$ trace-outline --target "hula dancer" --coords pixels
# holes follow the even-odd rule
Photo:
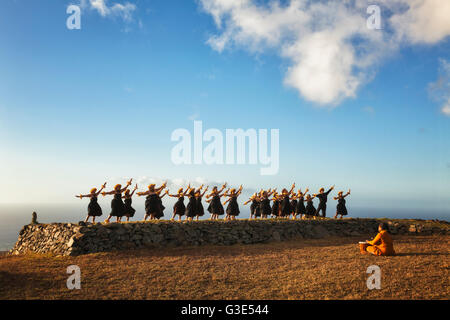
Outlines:
[[[316,210],[313,203],[313,199],[315,198],[315,195],[311,196],[309,193],[306,197],[305,201],[307,202],[306,208],[306,217],[309,218],[315,217],[313,218],[316,219]]]
[[[260,216],[259,203],[259,198],[257,193],[256,192],[242,205],[246,205],[251,202],[252,202],[250,206],[250,220],[257,217],[258,216]]]
[[[121,184],[117,184],[112,191],[106,192],[102,192],[103,197],[104,196],[109,195],[114,195],[114,197],[112,201],[111,202],[111,212],[109,216],[105,221],[105,223],[109,223],[112,216],[116,217],[116,222],[120,222],[125,213],[125,206],[123,201],[122,200],[122,193],[131,185],[132,181],[132,179],[130,179],[127,183],[126,187],[122,188]]]
[[[346,206],[346,202],[345,197],[348,197],[346,196],[350,195],[350,188],[347,193],[344,195],[343,196],[343,191],[339,191],[337,197],[334,197],[334,200],[338,200],[336,215],[334,217],[336,220],[339,214],[341,220],[345,214],[346,216],[348,213]]]
[[[304,204],[305,198],[304,200],[304,196],[309,190],[307,187],[304,193],[301,192],[301,189],[299,189],[296,197],[297,199],[297,205],[295,209],[295,218],[298,214],[300,219],[304,218],[306,214],[306,209]]]
[[[333,186],[326,192],[324,192],[324,188],[320,188],[318,194],[315,194],[313,195],[319,199],[319,204],[315,215],[318,217],[320,216],[319,214],[321,210],[322,212],[322,217],[325,218],[326,216],[326,207],[327,197],[330,192],[334,189],[334,186]]]
[[[195,195],[195,188],[189,188],[191,189],[187,189],[187,194],[189,201],[186,207],[185,213],[187,222],[188,221],[192,221],[193,219],[197,214],[197,201]]]
[[[167,192],[168,196],[178,198],[177,202],[174,204],[173,209],[173,215],[171,219],[172,221],[175,220],[175,216],[178,215],[178,221],[181,221],[181,216],[185,215],[186,209],[186,207],[184,203],[184,197],[186,196],[190,189],[190,184],[186,189],[185,193],[181,187],[178,191],[177,194],[171,195],[167,189]]]
[[[208,186],[203,192],[203,193],[201,192],[202,186],[196,191],[195,197],[196,195],[196,220],[198,221],[200,217],[204,215],[204,208],[202,204],[202,199],[203,197],[206,193],[208,189]]]
[[[271,213],[272,210],[270,205],[270,201],[269,197],[273,195],[276,191],[276,189],[272,190],[270,189],[267,191],[263,190],[265,191],[260,192],[259,203],[259,210],[262,218],[265,219],[269,217]]]
[[[106,186],[106,181],[102,186],[98,192],[96,188],[91,189],[89,194],[84,195],[80,194],[81,195],[75,196],[81,199],[87,197],[85,198],[90,198],[90,201],[88,207],[88,213],[85,222],[88,222],[89,218],[92,217],[92,222],[95,223],[95,218],[101,216],[102,214],[102,210],[99,204],[98,203],[98,196]]]
[[[235,188],[230,189],[230,193],[226,193],[225,196],[229,197],[224,203],[224,205],[228,203],[228,205],[226,209],[227,216],[227,220],[235,220],[236,216],[238,216],[240,212],[238,202],[237,204],[237,199],[241,193],[243,188],[242,185],[241,185],[237,192]]]
[[[295,187],[295,183],[294,182],[289,191],[288,190],[284,188],[280,196],[280,216],[283,217],[289,217],[291,213],[292,210],[290,200],[290,196]]]
[[[150,184],[147,191],[143,192],[138,192],[137,195],[140,196],[146,196],[145,205],[145,213],[144,220],[145,222],[149,216],[150,220],[157,219],[163,216],[162,211],[164,207],[162,205],[160,194],[162,190],[166,188],[166,181],[159,188],[155,188],[156,184]]]
[[[208,199],[212,197],[212,199],[208,200],[205,201],[209,203],[209,205],[207,209],[211,214],[211,220],[217,220],[219,215],[223,215],[224,213],[224,209],[220,200],[221,197],[225,195],[220,193],[226,188],[227,183],[225,183],[219,191],[217,187],[218,186],[214,186],[210,194],[206,195],[207,200]]]
[[[125,193],[123,197],[122,197],[124,200],[125,211],[124,215],[126,218],[127,222],[129,222],[129,218],[132,217],[134,217],[134,215],[136,211],[132,206],[132,197],[138,187],[136,183],[136,185],[131,194],[129,189],[125,190]]]

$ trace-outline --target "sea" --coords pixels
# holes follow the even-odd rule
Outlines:
[[[87,202],[80,203],[64,204],[0,204],[0,251],[6,251],[12,248],[17,240],[19,232],[23,226],[31,222],[32,212],[36,212],[38,216],[38,222],[42,223],[65,222],[77,223],[85,219],[87,210]],[[420,219],[429,220],[433,219],[450,221],[450,211],[446,210],[397,209],[399,208],[392,209],[364,208],[347,206],[349,213],[348,217],[359,218],[380,218],[403,219]],[[143,201],[132,205],[137,211],[133,220],[138,220],[143,219],[144,213],[144,206]],[[250,214],[249,206],[240,205],[241,212],[239,218],[248,219]],[[103,221],[109,212],[109,204],[105,203],[101,203],[104,214],[96,220]],[[170,219],[172,215],[172,205],[164,204],[166,206],[164,219]],[[326,216],[334,216],[334,212],[329,208]],[[206,214],[202,219],[208,219],[210,215]]]

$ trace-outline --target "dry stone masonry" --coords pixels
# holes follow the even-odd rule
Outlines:
[[[99,252],[145,248],[181,246],[223,245],[265,243],[273,241],[282,241],[294,239],[316,239],[330,237],[339,237],[360,236],[362,241],[375,236],[380,222],[388,222],[391,234],[417,234],[428,235],[437,234],[441,235],[450,234],[449,223],[445,221],[403,220],[356,219],[332,220],[298,220],[270,219],[265,220],[207,221],[202,221],[185,223],[166,221],[139,222],[100,224],[86,224],[82,222],[77,224],[65,223],[41,224],[32,224],[24,226],[20,232],[18,240],[10,254],[40,253],[49,253],[57,255],[76,255]]]

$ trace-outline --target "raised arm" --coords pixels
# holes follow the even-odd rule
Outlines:
[[[128,189],[128,188],[132,183],[132,179],[133,181],[132,177],[127,183],[127,185],[119,191],[122,192],[123,192]]]
[[[168,190],[166,193],[169,197],[174,197],[178,198],[180,195],[179,194],[171,195]],[[184,194],[183,195],[184,197]]]
[[[226,188],[227,184],[228,183],[224,183],[222,186],[222,187],[218,192],[219,194]]]
[[[96,196],[100,195],[102,191],[103,190],[104,190],[106,186],[106,182],[105,182],[100,189],[95,195]]]
[[[334,185],[326,192],[326,196],[327,195],[333,190],[335,186]]]
[[[190,183],[189,183],[187,188],[185,190],[183,194],[185,196],[190,193],[191,189],[192,189],[190,185]]]
[[[291,194],[295,187],[295,183],[293,183],[289,192],[289,194]]]
[[[226,205],[231,199],[232,198],[228,198],[223,204],[224,205]]]
[[[201,195],[202,198],[206,193],[208,189],[208,187],[206,187],[206,188],[202,194]]]
[[[84,195],[80,194],[81,195],[76,195],[74,196],[81,199],[85,197],[89,197],[89,199],[92,195],[93,194],[88,194]]]
[[[201,191],[204,185],[203,184],[194,192],[199,193]]]
[[[149,194],[151,192],[149,191],[146,191],[142,192],[137,192],[137,195],[140,196],[144,196]]]
[[[349,196],[351,192],[350,189],[349,189],[347,193],[343,196],[344,198],[348,196],[348,194]]]
[[[229,196],[228,193],[230,190],[231,189],[227,189],[224,193],[220,194],[219,193],[219,197],[225,196]]]
[[[158,195],[160,198],[161,199],[168,194],[168,190],[161,196],[160,197],[158,193]]]
[[[130,197],[132,197],[137,189],[138,189],[138,185],[136,184],[134,189],[133,190],[130,195]]]
[[[157,192],[159,192],[166,188],[167,182],[165,182],[158,188],[154,190]]]
[[[108,192],[103,192],[101,193],[103,196],[115,194],[116,192],[117,191],[113,190]]]

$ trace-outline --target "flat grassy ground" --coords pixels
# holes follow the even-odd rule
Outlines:
[[[0,299],[446,299],[450,299],[449,280],[449,236],[396,236],[394,246],[399,255],[394,257],[380,257],[360,255],[357,242],[365,239],[357,238],[339,238],[315,240],[305,240],[253,245],[217,246],[143,250],[92,254],[75,257],[59,257],[31,255],[21,256],[0,256]],[[66,267],[75,264],[81,268],[81,290],[68,290],[66,286],[67,275]],[[381,290],[367,290],[367,267],[376,264],[382,271]]]

